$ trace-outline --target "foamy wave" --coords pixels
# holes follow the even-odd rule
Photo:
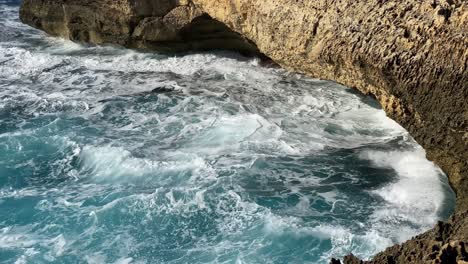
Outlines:
[[[357,234],[351,230],[338,225],[327,225],[323,224],[313,227],[306,226],[304,222],[297,218],[293,217],[282,217],[271,214],[267,214],[265,220],[265,231],[273,235],[278,236],[288,234],[292,234],[298,237],[311,237],[323,241],[329,240],[331,244],[331,249],[320,256],[321,262],[326,263],[333,257],[344,256],[352,252],[358,256],[370,256],[374,253],[382,250],[394,243],[392,239],[376,230],[371,229],[366,232]]]
[[[373,191],[374,194],[384,199],[386,203],[375,211],[372,217],[375,224],[386,230],[380,230],[388,235],[392,234],[396,242],[402,242],[421,231],[434,225],[439,218],[439,214],[445,200],[446,196],[443,186],[447,184],[443,182],[443,174],[434,164],[426,159],[425,151],[419,147],[409,151],[365,151],[359,156],[363,159],[370,160],[376,167],[388,168],[392,169],[397,173],[398,177],[395,182],[387,185],[380,189]],[[412,223],[413,227],[409,226],[405,228],[398,224],[402,222],[407,222]],[[395,234],[392,229],[396,228],[400,231]]]
[[[396,171],[399,177],[398,181],[375,192],[389,203],[402,208],[412,208],[428,210],[435,213],[440,208],[444,195],[441,183],[442,172],[431,162],[427,160],[423,149],[418,148],[413,151],[392,151],[388,152],[382,151],[369,151],[363,152],[359,157],[370,160],[378,167],[390,168]]]
[[[184,160],[166,161],[156,161],[143,158],[136,158],[128,151],[119,147],[100,147],[84,146],[78,157],[80,165],[80,170],[84,172],[99,181],[116,180],[131,181],[137,178],[142,178],[146,177],[150,179],[155,176],[160,182],[160,184],[171,182],[176,179],[171,180],[171,176],[176,177],[188,177],[184,174],[190,172],[190,176],[184,180],[189,180],[189,178],[203,175],[204,180],[216,178],[216,174],[212,169],[202,158],[196,157]],[[183,179],[177,179],[178,181]]]

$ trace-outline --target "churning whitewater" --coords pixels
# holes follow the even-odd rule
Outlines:
[[[427,229],[450,214],[454,197],[441,171],[425,158],[424,150],[414,142],[405,130],[388,118],[375,102],[333,82],[316,80],[282,70],[262,67],[258,60],[230,53],[208,53],[171,56],[127,50],[121,48],[87,46],[49,37],[20,23],[18,19],[18,3],[0,0],[0,263],[327,263],[331,256],[339,257],[351,252],[366,259],[388,246],[405,240]]]

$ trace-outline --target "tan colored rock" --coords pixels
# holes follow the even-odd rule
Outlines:
[[[175,7],[162,17],[147,17],[142,19],[136,27],[132,35],[132,38],[153,42],[176,41],[182,41],[181,31],[186,27],[190,27],[190,25],[194,20],[203,16],[203,13],[192,5],[186,5]]]
[[[163,18],[159,17],[148,17],[141,20],[135,29],[132,35],[133,39],[138,39],[156,42],[159,41],[169,41],[177,39],[177,31],[173,28],[167,26],[164,22]]]
[[[243,52],[248,54],[259,53],[258,49],[246,39],[223,24],[211,18],[193,5],[190,1],[183,0],[70,0],[24,0],[20,10],[20,17],[23,22],[57,36],[73,40],[98,44],[111,43],[133,48],[151,49],[166,52],[178,52],[194,50],[229,49]]]

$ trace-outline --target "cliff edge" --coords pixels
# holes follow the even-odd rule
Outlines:
[[[311,1],[277,0],[23,0],[20,15],[23,22],[52,34],[78,41],[97,43],[113,43],[133,48],[142,48],[170,52],[193,50],[229,49],[247,53],[264,54],[285,68],[319,78],[333,80],[376,98],[390,117],[402,125],[426,149],[428,157],[447,173],[450,183],[457,195],[457,207],[454,216],[446,223],[440,223],[433,229],[401,245],[396,245],[377,255],[371,263],[455,263],[468,260],[465,246],[468,241],[468,17],[468,2],[463,0],[424,0],[412,1],[378,0],[359,1],[353,0],[323,0]],[[361,263],[351,255],[345,258],[344,263]]]

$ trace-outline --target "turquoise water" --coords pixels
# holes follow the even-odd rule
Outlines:
[[[454,197],[442,172],[425,158],[425,153],[398,124],[387,118],[376,102],[337,84],[260,66],[258,60],[231,53],[210,53],[169,56],[137,52],[114,47],[91,47],[49,37],[20,23],[17,17],[18,3],[0,0],[0,263],[327,263],[330,256],[339,257],[351,252],[365,259],[394,243],[400,242],[431,227],[436,221],[447,217],[453,209]]]

